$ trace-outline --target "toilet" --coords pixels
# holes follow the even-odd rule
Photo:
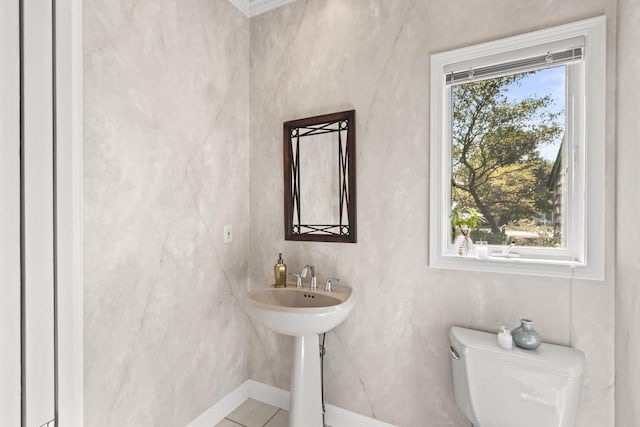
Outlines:
[[[526,350],[515,347],[507,350],[498,346],[497,335],[459,327],[452,327],[449,334],[453,381],[456,402],[459,408],[475,427],[574,427],[581,386],[581,379],[586,363],[585,354],[573,348],[544,343],[536,350]]]

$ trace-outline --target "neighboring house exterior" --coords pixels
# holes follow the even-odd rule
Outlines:
[[[552,194],[552,213],[551,222],[553,226],[554,236],[558,241],[562,241],[562,233],[564,218],[563,188],[565,184],[566,176],[566,169],[564,166],[563,152],[564,144],[564,138],[558,150],[558,153],[549,177],[548,187]]]

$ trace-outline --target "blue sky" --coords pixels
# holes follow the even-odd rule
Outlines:
[[[518,101],[529,95],[543,96],[552,95],[553,101],[550,107],[550,111],[556,113],[561,113],[557,120],[563,124],[565,120],[564,112],[566,103],[565,96],[566,66],[559,66],[557,67],[543,69],[528,75],[517,83],[508,88],[507,97],[509,100]],[[540,153],[543,158],[553,161],[555,160],[561,141],[561,136],[557,141],[540,147]]]

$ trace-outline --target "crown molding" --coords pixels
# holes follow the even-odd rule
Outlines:
[[[246,16],[250,18],[254,17],[293,2],[297,0],[228,0]]]
[[[286,5],[297,0],[250,0],[249,3],[249,17],[254,17],[272,10]]]
[[[245,15],[245,16],[249,17],[249,0],[227,0]]]

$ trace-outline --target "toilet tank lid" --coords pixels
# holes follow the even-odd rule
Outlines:
[[[526,350],[518,348],[514,345],[513,349],[503,349],[497,343],[497,334],[489,333],[455,326],[450,329],[449,335],[452,345],[456,346],[458,351],[466,355],[475,351],[496,353],[497,358],[505,357],[512,361],[534,370],[540,370],[570,377],[578,377],[583,373],[586,363],[586,357],[582,351],[569,347],[544,343],[536,350]]]

